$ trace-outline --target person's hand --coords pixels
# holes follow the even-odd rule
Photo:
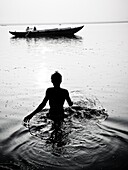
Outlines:
[[[26,116],[23,121],[23,125],[27,127],[28,127],[29,122],[32,117],[31,113],[30,115]]]

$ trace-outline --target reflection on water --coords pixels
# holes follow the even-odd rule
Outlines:
[[[77,35],[73,35],[75,36],[65,37],[67,36],[61,37],[63,36],[59,37],[58,36],[54,37],[48,37],[50,36],[46,37],[31,38],[24,38],[12,37],[10,38],[10,42],[13,44],[15,44],[19,42],[24,41],[24,42],[26,41],[29,46],[31,43],[39,44],[40,42],[44,42],[44,43],[48,42],[57,43],[61,44],[65,42],[65,43],[68,42],[66,43],[75,42],[80,42],[82,41],[82,37]]]

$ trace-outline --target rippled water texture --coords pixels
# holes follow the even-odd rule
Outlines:
[[[89,165],[94,164],[96,160],[102,161],[102,159],[107,159],[109,156],[108,152],[115,152],[117,145],[115,148],[109,143],[110,141],[106,141],[102,134],[107,132],[100,127],[100,122],[104,121],[109,116],[104,109],[96,104],[96,100],[87,99],[85,100],[76,101],[76,105],[71,108],[65,108],[65,112],[66,118],[59,125],[55,123],[51,120],[47,118],[48,109],[45,109],[41,112],[35,115],[29,123],[25,125],[30,134],[29,138],[26,142],[21,138],[25,135],[26,131],[22,128],[10,136],[9,139],[4,140],[4,143],[6,143],[6,153],[12,154],[14,159],[18,162],[18,166],[24,169],[28,168],[29,169],[33,168],[36,169],[49,169],[53,168],[58,169],[73,169],[85,167]],[[100,153],[105,154],[100,159]],[[23,140],[21,143],[21,139]]]
[[[128,167],[128,107],[127,103],[128,99],[128,50],[127,46],[128,42],[128,24],[93,24],[91,25],[85,25],[84,29],[79,32],[78,35],[72,38],[29,38],[13,38],[8,33],[9,30],[20,29],[24,29],[24,26],[14,26],[0,27],[0,33],[1,37],[0,44],[0,123],[0,169],[20,170],[48,170],[52,169],[59,170],[126,170]],[[66,117],[60,124],[56,124],[46,117],[49,110],[48,103],[45,108],[34,116],[28,124],[24,124],[23,119],[26,115],[33,111],[40,103],[44,97],[46,88],[52,86],[50,79],[51,74],[57,70],[62,73],[63,79],[62,87],[67,88],[74,103],[74,107],[69,108],[65,102],[64,108]]]

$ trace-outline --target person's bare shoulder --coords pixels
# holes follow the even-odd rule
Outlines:
[[[53,87],[49,87],[48,89],[47,87],[46,93],[47,97],[53,90]]]
[[[67,95],[68,94],[69,94],[68,90],[66,89],[62,88],[60,89],[64,92],[63,93]]]
[[[46,91],[50,91],[53,90],[53,87],[49,87],[49,89],[48,87]]]

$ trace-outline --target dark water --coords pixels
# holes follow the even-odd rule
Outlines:
[[[1,37],[0,44],[0,123],[0,169],[34,169],[53,169],[62,170],[66,169],[79,170],[106,170],[127,169],[128,165],[128,107],[127,103],[128,99],[128,50],[127,46],[128,42],[128,24],[97,24],[92,25],[86,25],[84,29],[79,32],[75,38],[60,38],[18,39],[12,38],[8,33],[9,30],[16,29],[24,29],[24,26],[0,27],[0,33]],[[64,77],[62,86],[68,89],[71,97],[75,104],[72,108],[68,108],[67,104],[65,104],[65,113],[67,117],[58,128],[53,127],[53,122],[46,117],[48,110],[48,104],[42,112],[35,115],[31,120],[28,125],[23,126],[23,118],[37,107],[42,100],[47,87],[51,86],[50,77],[55,70],[60,71]]]

